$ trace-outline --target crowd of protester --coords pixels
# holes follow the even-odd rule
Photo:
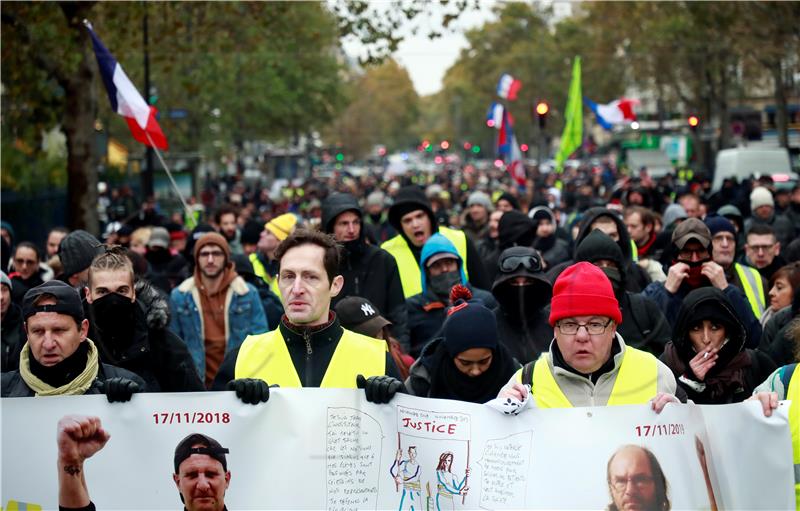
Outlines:
[[[16,238],[13,225],[2,223],[2,367],[4,396],[105,392],[114,400],[126,400],[135,392],[233,390],[247,403],[267,401],[270,385],[364,387],[369,400],[387,402],[396,392],[481,403],[500,395],[515,413],[530,401],[542,406],[609,404],[652,400],[657,410],[669,401],[721,404],[739,402],[764,389],[785,394],[800,353],[800,184],[788,189],[766,178],[727,182],[714,194],[706,178],[683,183],[671,175],[656,181],[643,169],[630,178],[607,162],[549,174],[530,169],[526,186],[517,186],[501,169],[466,166],[431,173],[412,172],[389,178],[341,174],[297,180],[269,191],[234,177],[208,182],[201,196],[189,198],[190,211],[164,212],[152,197],[139,204],[128,188],[114,189],[101,202],[105,224],[101,234],[53,227],[43,247]],[[570,352],[569,342],[604,338],[606,353]],[[648,393],[621,397],[622,382],[640,378],[653,382]],[[528,395],[538,383],[560,387],[561,397]],[[51,316],[75,322],[73,326],[31,328]]]

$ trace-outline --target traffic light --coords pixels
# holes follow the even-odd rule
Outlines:
[[[693,133],[696,133],[700,122],[699,117],[693,114],[688,117],[688,122],[689,126]]]
[[[535,107],[535,113],[538,119],[539,129],[544,130],[546,126],[547,117],[549,110],[549,105],[544,101],[539,101]]]

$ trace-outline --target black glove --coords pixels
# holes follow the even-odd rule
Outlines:
[[[357,387],[365,389],[366,399],[370,402],[381,404],[388,403],[394,396],[397,392],[405,393],[406,389],[401,381],[390,376],[374,376],[367,378],[359,374],[356,380]]]
[[[269,387],[267,383],[261,379],[251,378],[243,378],[229,381],[227,385],[227,390],[234,390],[237,397],[245,403],[255,405],[262,402],[267,402],[269,398]]]
[[[141,391],[139,384],[130,379],[122,377],[115,377],[105,380],[103,388],[109,403],[118,402],[129,402],[133,394]]]

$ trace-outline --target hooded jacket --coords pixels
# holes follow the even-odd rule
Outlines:
[[[420,261],[422,248],[414,245],[407,237],[402,229],[401,218],[408,213],[418,210],[423,210],[430,220],[432,233],[437,233],[439,229],[439,224],[427,198],[421,188],[415,185],[402,187],[395,197],[393,205],[389,209],[388,217],[390,223],[399,234],[414,256],[415,260]],[[469,275],[470,283],[485,290],[490,285],[480,257],[471,239],[465,235],[466,239],[466,271]],[[393,238],[383,244],[383,248],[395,238]]]
[[[641,294],[626,291],[627,276],[621,250],[618,245],[608,236],[600,230],[596,230],[589,233],[577,247],[575,253],[575,262],[586,261],[593,264],[600,260],[605,259],[613,261],[619,270],[620,282],[615,283],[612,279],[612,286],[622,312],[622,323],[617,326],[617,331],[623,338],[627,345],[646,351],[658,356],[662,353],[666,344],[671,338],[671,328],[664,315],[653,300]]]
[[[532,246],[540,252],[548,267],[551,267],[569,260],[571,252],[569,242],[561,237],[562,231],[557,225],[556,217],[551,209],[546,206],[537,206],[529,211],[528,216],[538,225],[537,219],[546,218],[554,225],[555,229],[551,235],[546,237],[541,237],[537,236]]]
[[[458,268],[461,278],[461,284],[467,286],[473,294],[473,298],[482,302],[487,308],[492,309],[497,305],[493,296],[488,292],[469,285],[463,270],[463,261],[452,243],[442,235],[437,233],[430,237],[422,249],[420,269],[421,275],[422,293],[412,296],[406,300],[410,346],[409,354],[416,358],[420,353],[424,345],[436,336],[446,318],[446,310],[449,304],[443,301],[430,290],[427,282],[426,263],[431,256],[444,252],[452,254],[458,261]]]
[[[509,272],[499,271],[492,287],[492,295],[496,298],[498,305],[494,310],[498,331],[498,342],[504,345],[515,359],[522,364],[536,360],[540,354],[547,351],[553,336],[553,328],[548,324],[549,304],[552,293],[552,286],[542,271],[530,270],[520,265],[516,270]],[[538,258],[535,250],[530,247],[513,247],[501,252],[498,265],[506,258],[532,256]],[[515,286],[511,283],[518,277],[526,277],[533,280],[532,284],[525,286]]]
[[[358,240],[344,243],[339,269],[344,279],[343,289],[331,302],[332,308],[341,300],[349,296],[358,296],[367,299],[378,308],[379,312],[392,323],[390,330],[393,336],[400,342],[404,349],[408,348],[407,314],[402,286],[398,269],[394,258],[384,250],[366,243],[364,224],[362,223]],[[344,212],[351,211],[355,213],[363,220],[363,214],[354,195],[343,193],[335,193],[326,198],[322,203],[322,225],[325,233],[333,233],[335,219]]]
[[[602,207],[594,207],[586,211],[581,221],[581,227],[575,242],[576,251],[580,244],[594,229],[590,228],[599,217],[606,217],[612,220],[616,225],[619,236],[617,244],[621,250],[625,267],[626,281],[626,289],[635,293],[641,292],[650,282],[647,272],[633,261],[631,240],[626,227],[622,219],[612,211]],[[553,283],[563,270],[575,262],[574,259],[558,265],[548,271],[548,276]]]
[[[713,287],[703,287],[692,291],[685,298],[679,312],[673,332],[673,339],[667,346],[661,360],[668,365],[675,375],[679,385],[685,390],[689,398],[699,404],[723,404],[739,402],[749,397],[754,389],[769,376],[775,368],[774,362],[766,355],[746,348],[747,334],[745,326],[739,319],[735,310],[725,293]],[[712,319],[724,325],[727,339],[719,351],[716,363],[705,376],[704,381],[699,381],[689,365],[691,359],[697,355],[689,336],[690,328],[697,322],[704,319]]]

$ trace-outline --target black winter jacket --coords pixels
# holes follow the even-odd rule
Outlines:
[[[26,341],[27,337],[24,330],[22,312],[21,308],[16,304],[12,302],[2,322],[0,329],[1,348],[0,353],[0,372],[7,372],[17,370],[19,366],[19,359],[22,347]]]
[[[103,384],[105,380],[116,377],[120,377],[129,379],[137,383],[142,389],[145,388],[145,383],[140,377],[133,373],[115,366],[101,363],[95,381],[85,394],[104,394]],[[2,374],[2,378],[0,386],[2,390],[2,397],[34,397],[34,392],[25,382],[22,378],[18,370]]]
[[[147,325],[143,308],[137,301],[139,306],[135,308],[134,325],[134,332],[102,332],[90,321],[90,336],[98,347],[101,362],[115,365],[139,375],[145,382],[146,386],[143,390],[149,392],[181,392],[204,391],[205,387],[198,374],[190,354],[183,340],[166,328],[155,328]]]
[[[409,343],[405,302],[400,276],[395,259],[385,250],[369,245],[365,241],[365,231],[363,223],[358,241],[344,243],[340,265],[340,272],[344,279],[343,289],[331,302],[332,309],[342,299],[352,295],[365,298],[378,308],[379,313],[392,323],[390,330],[393,336],[400,342],[404,349],[408,349]],[[322,224],[326,232],[332,233],[334,220],[343,212],[352,211],[362,217],[362,213],[356,199],[352,195],[337,193],[325,199],[322,210]]]

